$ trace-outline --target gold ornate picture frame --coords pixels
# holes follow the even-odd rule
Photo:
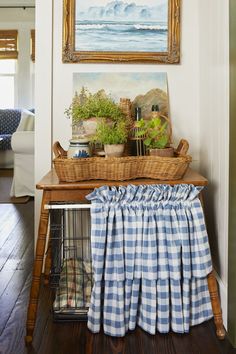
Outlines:
[[[142,0],[133,0],[129,3],[122,1],[100,0],[89,0],[86,2],[83,0],[63,0],[63,42],[62,61],[65,63],[140,63],[175,64],[180,62],[180,0]]]

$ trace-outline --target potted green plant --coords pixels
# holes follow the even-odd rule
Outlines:
[[[104,145],[105,157],[119,157],[123,155],[125,144],[128,138],[128,131],[127,126],[125,120],[121,120],[107,124],[106,120],[103,119],[98,123],[96,133],[93,137],[92,142],[99,143]]]
[[[162,116],[153,117],[153,118],[149,120],[140,119],[142,120],[137,121],[135,125],[137,129],[136,132],[137,137],[145,136],[143,142],[149,152],[149,155],[153,155],[165,157],[172,157],[174,154],[174,149],[171,147],[169,147],[169,137],[168,122],[164,120]]]
[[[111,97],[106,94],[104,90],[101,90],[93,94],[86,89],[87,88],[82,87],[80,93],[76,93],[69,108],[64,111],[67,117],[72,119],[72,126],[74,129],[74,131],[78,130],[80,131],[84,129],[85,130],[84,135],[91,135],[95,134],[98,120],[104,118],[109,121],[118,121],[124,118],[124,114],[119,105],[114,102]]]

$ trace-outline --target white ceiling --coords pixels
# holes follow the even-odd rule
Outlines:
[[[30,6],[34,6],[35,4],[35,0],[0,0],[0,6],[28,6],[26,5]]]

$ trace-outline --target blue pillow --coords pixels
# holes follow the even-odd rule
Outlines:
[[[21,110],[19,109],[0,109],[0,134],[11,134],[15,132],[19,124],[21,117]]]

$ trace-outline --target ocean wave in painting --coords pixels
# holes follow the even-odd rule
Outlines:
[[[158,25],[138,24],[122,23],[116,24],[108,23],[106,24],[78,24],[76,25],[76,29],[77,31],[82,30],[80,31],[95,30],[104,30],[102,29],[117,31],[117,30],[122,31],[133,31],[137,30],[145,31],[143,30],[156,31],[167,31],[168,29],[166,25]]]
[[[147,25],[137,24],[139,25],[134,25],[134,28],[138,30],[145,30],[160,31],[166,31],[168,30],[167,26],[159,25]]]
[[[98,29],[96,30],[107,28],[107,25],[103,24],[77,24],[76,27],[77,30],[89,30]]]
[[[111,51],[144,52],[166,52],[168,43],[168,25],[164,22],[138,21],[134,22],[128,21],[121,21],[117,22],[111,21],[99,21],[86,20],[82,21],[76,21],[75,30],[76,28],[76,36],[75,40],[76,46],[76,50],[81,51]]]

